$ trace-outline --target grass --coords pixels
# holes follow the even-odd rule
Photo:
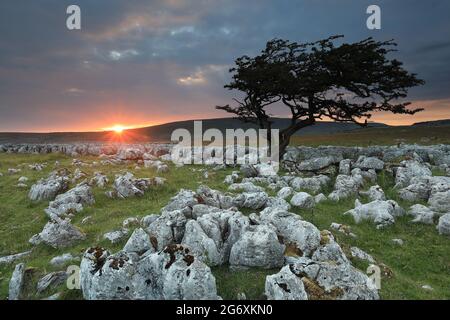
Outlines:
[[[381,298],[386,299],[450,299],[450,241],[437,233],[434,226],[412,224],[409,217],[399,218],[395,225],[382,230],[376,230],[373,224],[367,223],[355,224],[350,217],[341,214],[353,207],[354,198],[336,203],[327,201],[320,204],[313,210],[293,210],[305,219],[312,222],[320,229],[328,229],[332,221],[350,225],[357,238],[352,238],[338,232],[332,231],[344,250],[348,250],[352,246],[357,246],[374,256],[378,264],[384,263],[392,272],[392,276],[382,278]],[[68,252],[80,256],[88,247],[97,245],[105,247],[114,252],[121,249],[125,241],[113,246],[106,240],[102,239],[103,233],[120,228],[123,220],[129,217],[142,217],[149,214],[157,213],[180,188],[195,189],[202,184],[224,191],[228,187],[222,183],[225,176],[233,170],[209,171],[209,176],[206,180],[198,166],[187,166],[179,168],[172,167],[168,173],[158,175],[167,179],[167,183],[161,187],[147,191],[143,197],[123,200],[111,200],[104,195],[104,190],[94,187],[95,205],[87,207],[73,219],[73,223],[87,234],[87,239],[69,248],[58,250],[42,245],[35,247],[31,256],[25,260],[28,268],[33,268],[31,286],[28,290],[28,298],[35,299],[46,297],[56,292],[62,292],[62,299],[81,299],[80,290],[68,290],[64,285],[38,295],[34,294],[33,287],[41,276],[49,272],[65,269],[50,266],[49,262],[52,257]],[[11,154],[0,154],[0,171],[4,174],[0,179],[0,256],[26,251],[32,247],[27,240],[34,234],[40,232],[48,219],[43,211],[48,202],[33,203],[27,198],[28,189],[20,189],[16,187],[19,176],[29,177],[29,186],[52,171],[56,160],[60,161],[61,165],[74,171],[69,157],[57,154],[39,155]],[[263,297],[265,276],[279,271],[255,269],[231,272],[227,266],[211,268],[217,280],[218,293],[225,299],[235,299],[240,292],[244,292],[249,300]],[[127,170],[139,177],[152,177],[157,175],[153,169],[135,170],[134,165],[104,166],[99,164],[93,167],[81,167],[90,177],[94,171],[100,171],[108,175],[111,182],[115,174]],[[8,283],[15,265],[0,266],[0,299],[6,299],[8,292]],[[393,182],[391,177],[381,174],[378,181],[385,191],[388,197],[398,201],[396,193],[392,188]],[[27,166],[20,164],[29,164],[47,162],[47,167],[41,172],[29,170]],[[6,173],[8,168],[14,168],[20,165],[23,172],[11,175]],[[406,243],[401,247],[392,243],[392,238],[402,238]],[[354,265],[365,271],[367,264],[354,260]],[[421,285],[430,284],[434,290],[430,291],[422,290]],[[90,223],[82,225],[80,220],[91,215]],[[84,156],[83,161],[92,162],[99,159]],[[402,207],[406,208],[411,204],[399,201]]]
[[[450,126],[422,127],[401,127],[373,128],[364,128],[342,133],[337,133],[321,135],[299,136],[292,137],[291,142],[292,145],[318,146],[325,145],[358,146],[385,145],[395,145],[401,142],[406,143],[416,143],[424,145],[439,144],[450,144]]]

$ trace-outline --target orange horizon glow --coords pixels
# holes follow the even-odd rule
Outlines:
[[[159,125],[179,121],[210,119],[232,117],[231,115],[224,113],[218,113],[213,111],[200,114],[198,112],[188,115],[168,115],[162,114],[158,116],[154,113],[151,115],[141,112],[134,112],[130,111],[131,107],[126,108],[124,104],[117,104],[113,106],[114,113],[108,110],[104,111],[106,107],[95,110],[93,106],[93,112],[87,117],[75,123],[69,123],[72,119],[69,117],[63,121],[59,121],[58,125],[54,126],[27,128],[18,128],[18,130],[0,130],[2,132],[44,133],[73,132],[103,132],[112,131],[113,136],[129,134],[128,130]],[[444,99],[440,100],[429,100],[415,101],[411,107],[422,107],[426,110],[412,116],[406,115],[395,115],[385,112],[377,112],[368,120],[371,122],[380,122],[392,126],[399,126],[410,125],[417,122],[430,121],[450,118],[450,99]],[[278,114],[272,116],[281,117],[285,117],[288,115]],[[324,118],[323,121],[331,121]],[[64,126],[60,125],[64,122]]]
[[[104,131],[113,131],[117,134],[121,134],[124,130],[129,129],[131,128],[127,127],[126,127],[122,125],[118,124],[115,125],[109,128],[104,128]]]

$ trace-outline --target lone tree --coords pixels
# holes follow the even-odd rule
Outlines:
[[[268,129],[268,138],[270,142],[270,129],[272,129],[273,120],[268,112],[268,107],[287,107],[291,114],[291,120],[289,126],[280,130],[280,155],[283,155],[292,135],[300,129],[312,125],[319,119],[329,119],[340,122],[351,122],[365,126],[372,113],[378,111],[387,111],[397,114],[414,114],[424,109],[408,109],[410,102],[400,101],[407,96],[408,88],[424,84],[424,81],[404,69],[401,62],[387,57],[388,53],[394,51],[396,43],[392,41],[379,42],[369,38],[356,43],[335,45],[336,40],[344,36],[333,36],[326,39],[310,43],[299,43],[278,39],[270,40],[261,54],[252,58],[245,55],[235,60],[236,66],[230,69],[232,80],[225,88],[242,91],[243,95],[241,99],[233,99],[238,104],[234,106],[227,105],[215,107],[235,115],[242,121],[256,123],[261,129]]]

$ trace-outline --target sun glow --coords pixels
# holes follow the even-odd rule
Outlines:
[[[121,134],[126,128],[124,126],[118,125],[116,125],[112,127],[111,126],[110,130],[116,132],[114,133]]]
[[[112,143],[127,143],[135,141],[142,141],[148,139],[148,137],[142,137],[137,133],[132,130],[135,127],[130,127],[119,124],[114,124],[116,125],[106,128],[104,128],[105,134],[105,140],[106,140]]]

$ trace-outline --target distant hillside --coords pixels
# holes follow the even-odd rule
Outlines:
[[[62,143],[85,142],[105,142],[113,140],[114,134],[110,132],[56,132],[54,133],[0,133],[0,143]],[[122,134],[127,142],[169,142],[173,130],[181,128],[193,132],[194,124],[194,120],[188,120],[147,127],[127,130]],[[348,132],[361,127],[352,123],[319,122],[314,125],[303,129],[296,133],[297,136],[307,136]],[[217,128],[223,132],[227,129],[236,129],[241,128],[245,130],[249,128],[258,128],[253,124],[245,123],[235,118],[202,119],[203,131],[212,128]],[[290,119],[284,118],[274,118],[274,129],[282,129],[289,125]],[[387,125],[380,123],[370,123],[368,127],[388,127]]]
[[[444,119],[442,120],[430,121],[414,123],[413,126],[431,126],[435,127],[436,126],[450,126],[450,119]]]
[[[175,122],[150,127],[127,130],[131,133],[141,136],[148,137],[158,141],[169,141],[172,132],[176,129],[181,128],[186,129],[192,133],[194,129],[194,120]],[[357,125],[352,123],[319,122],[314,125],[307,127],[297,132],[296,135],[313,135],[326,133],[330,134],[340,132],[345,132],[361,128]],[[250,123],[246,123],[234,118],[219,118],[217,119],[212,119],[202,120],[202,127],[204,131],[211,128],[215,128],[220,130],[225,133],[225,129],[236,129],[241,128],[245,130],[249,128],[259,128],[254,124]],[[290,124],[290,119],[284,118],[275,118],[274,120],[273,129],[281,129],[286,127]],[[370,123],[369,127],[385,127],[388,125],[377,123]]]

